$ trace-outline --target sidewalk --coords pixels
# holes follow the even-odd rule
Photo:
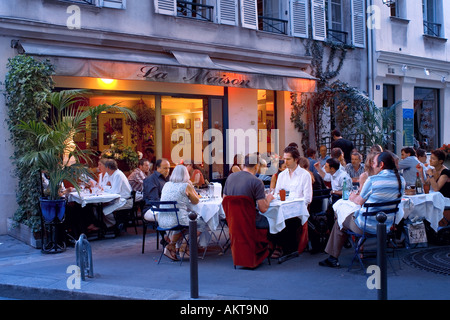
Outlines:
[[[110,239],[91,241],[93,259],[94,277],[81,282],[81,289],[68,289],[67,282],[72,273],[67,273],[67,268],[71,265],[75,265],[75,249],[70,247],[63,253],[55,254],[45,254],[7,235],[0,236],[0,297],[24,299],[134,299],[157,300],[190,300],[190,265],[188,259],[181,264],[163,257],[159,266],[157,262],[161,251],[156,251],[156,234],[148,232],[146,239],[145,253],[141,255],[142,235],[142,228],[139,226],[137,236],[132,228],[115,239]],[[298,257],[280,264],[272,260],[272,264],[268,265],[267,260],[256,270],[234,269],[230,249],[223,256],[218,247],[211,247],[207,252],[204,260],[199,259],[198,265],[199,275],[199,300],[374,300],[378,299],[376,290],[369,290],[367,286],[367,275],[357,268],[347,273],[347,268],[352,256],[352,249],[344,249],[340,258],[341,268],[333,269],[318,266],[318,262],[326,257],[326,254],[312,254],[305,252]],[[388,299],[397,300],[450,300],[450,276],[426,271],[410,266],[400,259],[401,270],[397,260],[393,261],[396,271],[396,275],[388,268]],[[404,256],[427,248],[413,250],[401,249],[399,254]]]

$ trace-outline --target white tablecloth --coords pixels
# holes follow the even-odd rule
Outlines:
[[[446,198],[439,192],[431,192],[428,194],[423,194],[410,196],[404,195],[404,198],[409,202],[409,206],[404,208],[404,219],[409,218],[410,220],[421,219],[426,219],[430,224],[432,228],[436,231],[438,230],[438,225],[439,221],[443,218],[443,212],[445,207],[448,203],[450,199]]]
[[[342,229],[342,225],[345,219],[351,214],[352,214],[361,208],[361,206],[349,200],[340,199],[333,204],[333,209],[335,213],[339,227]],[[410,206],[408,199],[403,199],[399,205],[399,209],[396,215],[396,224],[399,223],[404,216],[404,210]]]
[[[275,234],[281,231],[286,227],[285,220],[295,217],[301,218],[302,225],[306,223],[309,217],[309,213],[304,199],[289,199],[285,201],[277,200],[271,201],[269,209],[264,213],[260,213],[268,219],[270,233]]]
[[[225,214],[222,207],[222,203],[223,199],[221,198],[214,198],[206,200],[202,200],[197,204],[192,206],[192,210],[201,216],[211,230],[217,230],[221,218],[225,218]]]
[[[430,222],[431,227],[436,231],[438,230],[438,223],[443,217],[443,211],[446,204],[450,199],[443,197],[441,193],[437,192],[431,192],[428,194],[423,194],[411,196],[404,195],[399,206],[399,210],[396,216],[396,223],[400,222],[402,218],[411,220],[420,219],[425,219]],[[353,213],[361,207],[349,200],[345,200],[339,199],[333,206],[340,228],[342,228],[342,223],[347,217],[349,215]]]
[[[80,204],[83,208],[88,204],[92,204],[105,203],[112,202],[110,206],[108,206],[108,210],[104,209],[104,214],[109,214],[121,207],[125,205],[126,201],[125,199],[120,198],[120,194],[106,193],[102,193],[98,195],[88,194],[83,193],[79,194],[76,192],[71,192],[68,196],[68,202],[76,202]]]

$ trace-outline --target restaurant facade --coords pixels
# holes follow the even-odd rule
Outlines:
[[[286,145],[292,142],[300,143],[302,135],[291,122],[291,94],[316,91],[316,79],[310,75],[312,58],[305,45],[307,39],[326,40],[320,33],[320,23],[326,24],[325,6],[316,8],[310,1],[279,1],[276,8],[263,1],[192,1],[195,5],[179,1],[150,1],[114,0],[70,1],[48,0],[34,1],[18,0],[11,3],[4,1],[0,3],[0,78],[5,79],[7,59],[22,53],[38,60],[48,59],[55,68],[54,82],[55,90],[72,89],[87,89],[86,106],[117,103],[132,109],[140,108],[146,110],[146,127],[142,135],[136,138],[124,115],[119,113],[106,113],[98,116],[98,136],[74,137],[77,144],[102,152],[110,147],[118,136],[125,145],[130,145],[145,156],[165,157],[174,165],[182,161],[191,161],[202,166],[209,181],[226,177],[235,155],[253,152],[280,154]],[[6,219],[12,216],[17,207],[14,187],[16,183],[10,158],[13,149],[8,140],[9,133],[5,123],[2,127],[2,172],[10,172],[0,188],[0,197],[5,208],[0,215],[0,234],[6,233]],[[350,70],[366,63],[365,44],[361,44],[361,38],[351,36],[347,41],[358,39],[357,49],[350,53],[346,68]],[[361,89],[366,90],[366,69],[356,74],[343,73],[342,79]],[[284,20],[284,29],[263,29],[261,15],[275,12],[270,21]],[[0,98],[1,118],[6,119],[6,107],[3,94]],[[341,8],[353,13],[353,3],[360,5],[361,1],[351,0],[352,6]],[[317,21],[317,11],[323,15],[323,21]],[[316,10],[316,22],[311,13]]]

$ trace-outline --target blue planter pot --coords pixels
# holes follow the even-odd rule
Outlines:
[[[62,221],[64,217],[65,213],[65,209],[66,201],[65,199],[51,200],[44,198],[40,198],[40,204],[43,217],[45,221],[49,222],[53,222],[57,216],[59,221]]]

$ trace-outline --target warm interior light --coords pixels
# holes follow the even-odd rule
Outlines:
[[[111,84],[116,80],[112,79],[107,79],[101,78],[103,79],[100,79],[103,83],[109,85]]]
[[[179,118],[177,121],[178,124],[185,124],[185,119],[183,118]]]

